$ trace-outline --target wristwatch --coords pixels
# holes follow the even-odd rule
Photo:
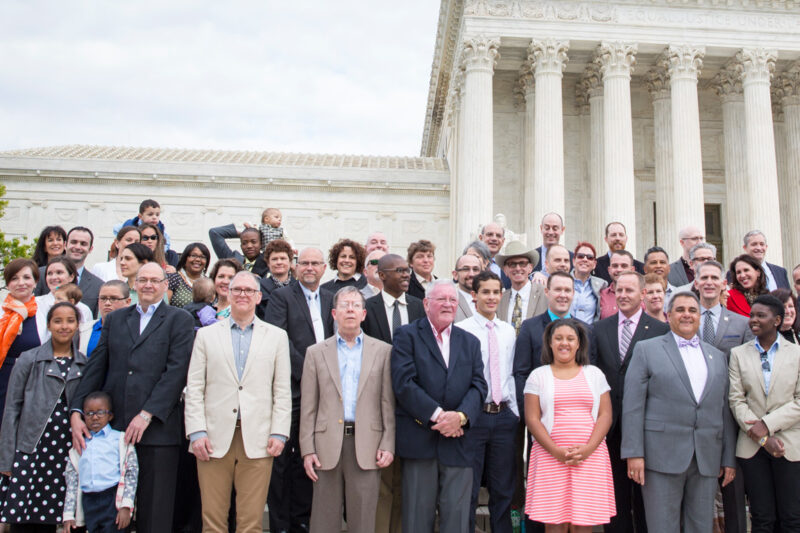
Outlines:
[[[137,415],[139,416],[149,423],[152,419],[152,416],[145,413],[143,412],[141,412]]]
[[[458,412],[458,413],[460,417],[460,426],[462,427],[466,425],[468,421],[468,419],[466,415],[462,412]]]
[[[766,443],[768,439],[768,436],[764,436],[759,440],[759,444],[761,447],[765,446]]]

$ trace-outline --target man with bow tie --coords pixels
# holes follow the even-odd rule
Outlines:
[[[649,533],[708,532],[712,529],[717,478],[723,477],[723,486],[731,482],[735,475],[735,447],[736,429],[728,407],[728,370],[724,353],[700,340],[697,334],[700,324],[700,301],[693,292],[679,292],[669,302],[668,315],[671,331],[662,336],[637,342],[626,376],[623,400],[621,457],[627,460],[629,478],[641,485],[647,524]]]

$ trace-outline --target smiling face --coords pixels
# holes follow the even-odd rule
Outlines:
[[[666,254],[662,252],[653,252],[648,255],[647,260],[644,265],[644,269],[645,273],[654,273],[666,280],[670,270],[668,258]]]
[[[712,265],[700,267],[699,272],[694,281],[694,285],[704,302],[710,304],[705,307],[715,306],[726,283],[719,268]]]
[[[738,261],[735,266],[735,275],[738,282],[747,290],[752,289],[756,284],[760,274],[749,264],[743,261]]]
[[[74,281],[74,276],[71,276],[63,263],[53,263],[47,266],[45,281],[51,292],[58,287]]]
[[[135,288],[137,292],[139,303],[144,309],[162,300],[167,289],[167,283],[166,276],[162,268],[155,263],[147,263],[140,267],[136,275],[135,282]]]
[[[55,232],[52,232],[46,236],[45,245],[45,251],[48,257],[53,257],[58,256],[63,254],[65,250],[65,242],[61,235]]]
[[[253,261],[260,255],[261,241],[261,237],[260,232],[254,229],[247,229],[240,234],[240,242],[242,253],[248,261]]]
[[[644,302],[649,313],[663,312],[665,291],[660,283],[651,283],[645,285]],[[617,287],[619,287],[618,283]]]
[[[785,317],[783,323],[781,327],[782,330],[786,330],[790,329],[793,325],[796,318],[796,309],[792,298],[790,296],[784,304]]]
[[[553,354],[554,364],[561,366],[568,366],[575,363],[576,355],[580,345],[580,340],[578,335],[572,327],[566,326],[559,326],[553,331],[550,343],[550,347]]]
[[[540,227],[543,245],[548,248],[559,243],[564,230],[560,217],[553,213],[550,213],[543,218]]]
[[[569,311],[574,293],[574,283],[571,278],[558,276],[548,280],[549,287],[544,290],[547,297],[549,309],[558,316],[565,316]]]
[[[750,329],[755,336],[761,338],[761,337],[773,335],[781,325],[781,320],[779,315],[775,315],[769,307],[759,303],[755,303],[751,308],[749,323]]]
[[[343,246],[337,258],[337,272],[340,278],[344,280],[352,278],[356,271],[357,259],[355,252],[350,246]]]
[[[429,296],[424,299],[423,302],[427,317],[437,330],[440,331],[452,324],[455,318],[455,313],[458,303],[458,298],[455,286],[443,283],[435,286]]]
[[[482,270],[481,263],[476,256],[469,255],[464,255],[457,260],[456,269],[453,273],[454,281],[456,281],[460,289],[468,293],[471,292],[472,278]]]
[[[67,247],[66,246],[67,255],[75,264],[76,268],[82,267],[85,260],[88,255],[92,250],[92,236],[88,232],[81,230],[73,230],[68,234]]]
[[[479,282],[481,283],[477,292],[472,292],[473,298],[475,302],[477,312],[489,320],[493,319],[496,313],[502,294],[502,286],[500,281],[495,279],[490,279]]]
[[[74,308],[67,306],[62,306],[53,310],[52,315],[47,326],[51,334],[54,344],[61,345],[68,345],[72,340],[79,327],[79,320]]]
[[[616,281],[620,274],[627,271],[634,271],[634,265],[630,258],[626,255],[616,254],[612,254],[610,260],[608,271],[609,275],[613,281]]]
[[[378,272],[382,281],[384,290],[389,294],[396,298],[408,291],[411,271],[406,260],[398,257],[392,261],[383,260],[381,265],[382,269]]]
[[[368,236],[365,249],[366,249],[366,256],[376,250],[380,250],[386,253],[390,252],[389,251],[388,242],[386,235],[381,232],[374,232]]]
[[[639,276],[631,274],[618,276],[615,286],[615,294],[617,306],[625,316],[630,317],[640,309],[643,296],[643,291],[640,285],[640,280]]]
[[[323,255],[320,250],[313,248],[306,248],[299,253],[297,267],[297,273],[302,284],[311,291],[315,291],[325,271],[326,265],[323,259]]]
[[[139,231],[127,231],[118,241],[117,247],[121,250],[125,248],[130,244],[137,243],[141,241],[141,236]]]
[[[574,258],[574,268],[576,275],[581,276],[589,275],[594,269],[596,265],[596,258],[594,253],[589,247],[579,247]]]
[[[11,279],[8,284],[9,295],[21,302],[27,302],[33,295],[33,291],[36,285],[36,281],[31,268],[26,266],[20,269]]]
[[[184,266],[185,271],[191,276],[198,276],[202,274],[206,268],[208,263],[206,257],[199,248],[193,248],[189,253]]]
[[[755,234],[748,238],[748,242],[743,248],[745,252],[759,262],[763,262],[768,248],[765,237],[760,234]]]
[[[228,298],[229,294],[229,289],[230,283],[236,272],[233,267],[225,266],[221,266],[217,271],[216,276],[214,279],[215,290],[218,296]]]
[[[504,229],[498,224],[493,222],[488,224],[483,228],[483,232],[479,237],[487,246],[493,258],[500,250],[504,243]]]
[[[249,272],[239,272],[231,281],[228,288],[229,298],[231,305],[232,316],[240,319],[244,317],[251,317],[254,313],[256,305],[260,302],[261,298],[260,285]]]
[[[568,273],[570,269],[570,258],[569,251],[564,247],[560,245],[555,245],[548,249],[546,261],[547,268],[547,272],[550,273],[558,271]]]
[[[512,286],[515,289],[521,289],[528,281],[533,268],[529,258],[525,256],[515,256],[506,258],[503,264],[503,270],[508,278],[511,280]]]
[[[622,224],[613,223],[608,226],[605,238],[607,244],[610,251],[624,250],[628,239],[627,238],[626,230]]]
[[[420,252],[416,252],[412,258],[411,266],[415,272],[426,279],[430,279],[434,267],[435,259],[433,252],[427,251],[422,251]]]
[[[698,303],[690,296],[676,296],[672,309],[668,314],[668,318],[671,331],[682,338],[689,339],[693,338],[699,329],[700,321],[700,308]]]
[[[158,235],[156,231],[152,228],[145,228],[141,230],[141,243],[147,246],[150,250],[154,251],[157,247],[158,243]]]

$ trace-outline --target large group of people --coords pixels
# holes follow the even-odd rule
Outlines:
[[[260,224],[228,225],[208,230],[210,247],[199,241],[173,251],[156,200],[145,200],[136,216],[117,227],[107,261],[88,267],[95,234],[87,227],[44,227],[32,258],[14,258],[3,270],[7,291],[0,318],[0,520],[14,532],[52,532],[86,526],[88,531],[260,532],[266,505],[270,532],[339,533],[343,524],[354,533],[473,533],[482,487],[486,487],[491,532],[512,533],[519,512],[527,532],[588,532],[600,524],[607,532],[746,532],[748,508],[752,532],[800,531],[800,320],[792,287],[800,291],[800,271],[765,262],[766,236],[756,229],[743,236],[743,253],[724,267],[698,228],[680,229],[681,256],[672,262],[663,247],[651,246],[639,262],[628,249],[625,225],[611,221],[605,228],[605,246],[580,240],[571,251],[562,242],[564,222],[557,212],[542,218],[540,246],[509,241],[498,223],[488,223],[455,261],[448,278],[434,276],[436,244],[426,239],[402,245],[403,255],[395,253],[383,232],[335,241],[326,253],[314,246],[297,251],[283,230],[280,209],[265,209]],[[323,283],[327,267],[336,274]]]

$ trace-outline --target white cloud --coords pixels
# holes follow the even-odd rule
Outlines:
[[[49,2],[5,0],[0,7],[0,124],[0,149],[66,144],[83,144],[407,155],[419,153],[439,5],[433,0],[407,0],[401,3],[354,1],[233,1]]]

